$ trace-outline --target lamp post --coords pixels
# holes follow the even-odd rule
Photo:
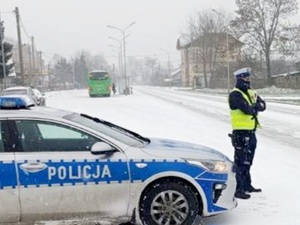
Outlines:
[[[172,85],[171,84],[171,76],[170,61],[170,56],[169,52],[161,48],[161,50],[165,52],[166,54],[167,52],[168,60],[168,66],[169,80],[169,87],[170,89]]]
[[[124,68],[125,85],[125,94],[129,94],[129,87],[130,89],[129,79],[127,78],[126,63],[126,45],[125,40],[126,38],[125,33],[127,29],[135,24],[135,22],[133,22],[128,25],[128,26],[123,29],[113,26],[109,25],[106,26],[109,28],[110,28],[120,31],[122,33],[123,41],[123,56],[124,66],[123,70]]]
[[[229,56],[229,41],[228,28],[226,34],[226,38],[227,54],[227,91],[229,95],[230,92],[230,71]]]
[[[116,46],[112,45],[107,45],[112,48],[110,49],[118,54],[116,55],[115,55],[118,60],[118,65],[120,73],[121,74],[123,74],[122,63],[123,59],[122,61],[122,56],[121,49]]]
[[[76,85],[75,70],[75,62],[74,60],[72,67],[72,75],[73,89],[76,89]]]
[[[122,56],[122,42],[120,42],[120,46],[118,47],[114,45],[107,45],[112,48],[110,49],[118,54],[116,55],[115,55],[118,60],[118,65],[119,75],[116,75],[116,73],[114,73],[114,77],[113,81],[114,81],[118,88],[118,93],[122,93],[122,90],[124,90],[124,83],[122,79],[121,79],[123,75]]]
[[[122,75],[123,73],[123,68],[122,63],[123,65],[122,49],[122,41],[117,39],[118,38],[116,38],[109,36],[109,38],[115,41],[119,44],[119,48],[115,46],[109,45],[111,47],[118,50],[118,58],[119,70]]]
[[[230,93],[230,62],[229,64],[230,59],[229,54],[230,56],[229,51],[229,42],[228,25],[225,27],[226,31],[226,51],[227,67],[227,92]],[[222,17],[221,13],[218,11],[214,9],[211,10],[216,13],[220,17]]]
[[[6,87],[6,70],[5,55],[4,49],[3,40],[4,35],[2,35],[2,28],[3,30],[2,26],[1,13],[0,11],[0,40],[1,52],[2,60],[3,76],[3,89],[7,88]]]

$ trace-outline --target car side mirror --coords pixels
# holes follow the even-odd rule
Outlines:
[[[91,149],[91,153],[94,154],[98,155],[99,154],[111,154],[117,151],[117,150],[108,144],[104,142],[96,142],[96,143],[92,145]]]

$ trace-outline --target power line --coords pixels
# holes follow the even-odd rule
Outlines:
[[[22,28],[24,32],[30,40],[31,37],[27,32],[22,21],[21,17],[20,16],[20,21]]]

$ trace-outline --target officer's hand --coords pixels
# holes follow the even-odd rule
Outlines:
[[[259,101],[255,104],[254,109],[257,111],[263,111],[265,108],[265,103],[263,101]]]

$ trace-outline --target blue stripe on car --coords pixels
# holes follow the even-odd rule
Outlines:
[[[19,160],[17,164],[20,186],[24,188],[38,187],[50,186],[48,187],[57,186],[84,185],[95,184],[105,184],[131,182],[142,182],[146,180],[150,177],[160,173],[172,171],[187,174],[193,178],[201,186],[207,197],[208,211],[219,211],[226,210],[213,204],[211,196],[213,196],[213,192],[212,187],[215,182],[221,183],[225,183],[227,179],[227,174],[221,174],[211,173],[199,167],[175,160],[174,161],[160,160],[129,160],[128,164],[131,174],[128,174],[127,162],[121,160],[117,161],[81,160],[82,161],[70,160],[66,161],[62,160],[49,160],[45,162],[38,160],[34,162],[46,164],[44,169],[36,172],[28,171],[25,168],[21,169],[21,165],[29,163],[35,163],[31,161],[25,160],[21,162]],[[15,170],[14,161],[8,162],[0,161],[0,189],[14,188],[18,185],[16,179],[11,179],[17,177]],[[145,164],[145,166],[138,167],[138,163]]]

